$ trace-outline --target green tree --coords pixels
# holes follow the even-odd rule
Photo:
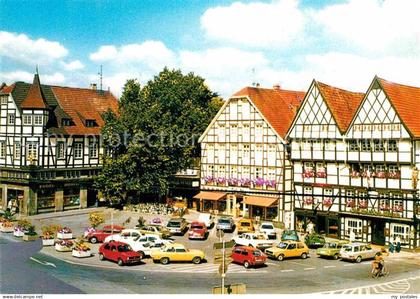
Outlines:
[[[191,73],[184,76],[180,70],[170,70],[166,68],[143,87],[135,80],[128,80],[124,87],[123,93],[120,100],[118,116],[109,110],[104,116],[105,124],[102,130],[107,151],[103,158],[103,169],[96,181],[96,186],[110,198],[119,198],[126,199],[128,192],[152,193],[163,195],[167,193],[169,179],[175,173],[192,165],[194,157],[199,157],[198,139],[224,102],[204,84],[204,79]]]

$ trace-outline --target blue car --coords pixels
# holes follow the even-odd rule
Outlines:
[[[299,241],[299,237],[296,231],[292,230],[285,230],[282,234],[281,239],[282,241],[286,241],[290,240],[295,241]]]

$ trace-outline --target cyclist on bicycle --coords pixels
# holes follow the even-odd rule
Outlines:
[[[372,268],[375,269],[376,269],[380,272],[378,273],[382,273],[384,266],[385,262],[381,253],[379,252],[375,257],[375,259],[372,264]]]

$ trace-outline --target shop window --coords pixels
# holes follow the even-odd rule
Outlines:
[[[362,238],[362,220],[353,218],[346,218],[345,224],[346,226],[346,236],[349,237],[350,237],[350,233],[353,231],[355,235],[356,238]]]
[[[64,191],[64,199],[63,197],[64,202],[64,206],[76,206],[80,205],[80,188],[78,187],[72,187],[70,188],[65,188]]]
[[[399,237],[401,241],[401,243],[409,244],[410,238],[410,226],[408,225],[401,224],[391,223],[390,227],[390,231],[391,241],[393,241],[393,239]]]
[[[55,206],[55,189],[53,188],[40,188],[37,193],[37,199],[38,209],[43,209],[54,208]]]

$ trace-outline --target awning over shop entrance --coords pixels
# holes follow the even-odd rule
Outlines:
[[[194,198],[205,200],[207,200],[218,201],[223,199],[226,197],[226,193],[218,192],[207,192],[203,191],[194,196]]]
[[[265,207],[270,207],[276,205],[278,202],[279,197],[273,197],[253,196],[244,196],[244,203],[250,205]]]

